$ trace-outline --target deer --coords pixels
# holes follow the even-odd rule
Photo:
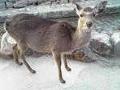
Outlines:
[[[57,66],[58,72],[59,81],[62,83],[63,83],[67,82],[63,79],[61,67],[62,63],[61,60],[63,57],[64,63],[64,65],[67,71],[71,71],[71,68],[68,66],[67,61],[64,57],[64,55],[69,54],[70,54],[79,48],[87,47],[90,41],[91,34],[94,18],[98,13],[99,12],[99,8],[98,7],[98,12],[96,9],[89,7],[82,8],[81,6],[75,3],[74,2],[76,14],[78,15],[78,25],[76,28],[67,22],[61,22],[47,19],[36,15],[31,14],[27,14],[21,13],[23,14],[18,14],[7,20],[5,26],[7,31],[10,35],[13,39],[14,38],[17,44],[17,47],[19,51],[19,54],[23,62],[23,63],[31,73],[36,73],[36,71],[35,70],[31,68],[31,66],[27,63],[25,55],[25,51],[26,51],[28,47],[35,51],[39,52],[43,52],[52,53],[52,55],[55,61]]]

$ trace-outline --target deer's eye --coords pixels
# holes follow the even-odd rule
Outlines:
[[[80,13],[80,17],[83,17],[85,15],[81,14]]]

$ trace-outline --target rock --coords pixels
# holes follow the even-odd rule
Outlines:
[[[17,9],[10,9],[2,11],[0,11],[0,15],[1,19],[5,17],[11,17],[17,14],[24,13],[38,15],[45,18],[59,18],[68,17],[72,17],[76,15],[74,11],[74,5],[70,3],[71,4],[67,4],[53,5],[49,6],[51,5],[41,5],[34,7],[36,6],[31,6],[23,8]],[[0,21],[0,22],[4,22],[5,21]]]
[[[14,2],[14,8],[20,8],[31,5],[36,5],[43,4],[47,2],[50,2],[54,1],[55,3],[55,0],[48,0],[50,1],[46,0],[18,0],[18,2],[17,0],[15,4]],[[49,4],[50,4],[51,3],[49,3]]]
[[[7,33],[9,32],[6,32],[2,35],[1,44],[0,52],[7,55],[11,55],[13,52],[13,48],[16,44],[16,41]]]
[[[0,3],[0,9],[5,9],[5,3]]]
[[[120,31],[118,31],[114,32],[111,36],[111,40],[113,45],[113,51],[115,55],[119,56],[120,54]]]
[[[0,0],[0,9],[5,9],[12,8],[14,3],[17,1],[15,0]]]
[[[96,14],[100,13],[103,13],[106,8],[107,2],[106,0],[103,0],[97,5],[96,6],[94,9],[94,13],[98,13]]]
[[[13,3],[11,2],[6,2],[7,8],[13,8]]]
[[[86,48],[82,48],[82,49],[86,55],[88,58],[89,56],[89,59],[97,63],[102,66],[106,67],[107,66],[111,66],[111,64],[108,59],[97,54],[92,51],[89,47],[84,47]]]
[[[5,17],[1,17],[0,15],[0,23],[2,23],[7,19],[6,15]]]
[[[13,5],[14,8],[21,8],[26,6],[31,3],[27,3],[29,2],[26,0],[20,0],[15,3]]]
[[[91,50],[96,53],[103,56],[107,56],[111,55],[112,50],[112,46],[110,40],[110,36],[108,34],[104,33],[99,33],[95,31],[93,32],[92,32],[90,46]]]

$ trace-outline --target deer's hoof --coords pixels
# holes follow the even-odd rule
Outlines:
[[[60,81],[62,84],[66,83],[65,80],[61,79]]]
[[[37,72],[35,70],[31,70],[31,73],[35,74]]]
[[[70,67],[66,67],[67,72],[68,71],[71,71],[71,68]]]
[[[18,65],[23,65],[23,63],[21,62],[19,62]]]
[[[16,64],[20,65],[24,65],[23,64],[22,62],[16,62]]]

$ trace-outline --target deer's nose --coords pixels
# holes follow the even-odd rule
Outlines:
[[[92,26],[92,22],[87,22],[86,25],[87,23],[87,27],[91,27]]]

